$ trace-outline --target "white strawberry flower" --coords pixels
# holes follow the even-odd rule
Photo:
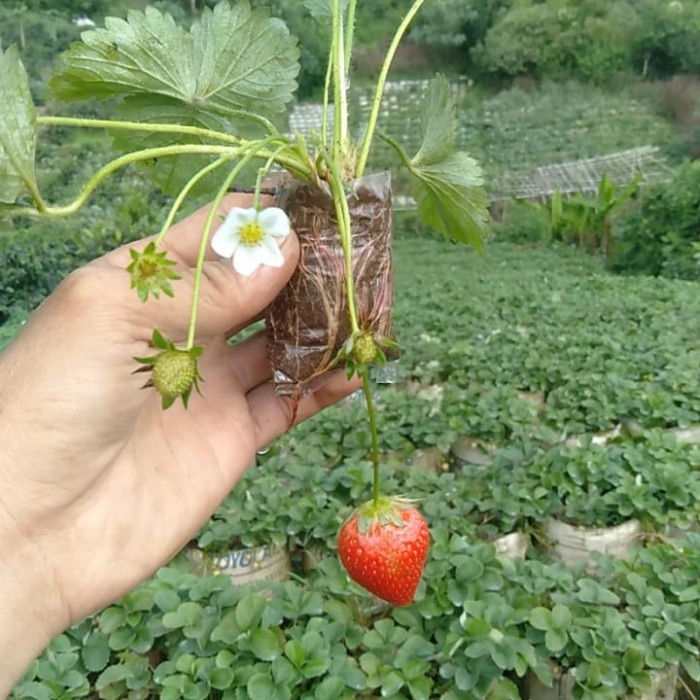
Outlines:
[[[236,208],[232,209],[212,237],[211,246],[215,253],[225,258],[232,258],[233,268],[241,275],[250,276],[262,265],[279,268],[285,261],[278,242],[288,235],[291,229],[290,222],[285,212],[279,208],[271,207],[260,210],[253,208]]]

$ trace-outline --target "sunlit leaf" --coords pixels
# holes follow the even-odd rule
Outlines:
[[[430,165],[448,158],[453,152],[455,148],[457,130],[456,105],[451,93],[451,87],[449,81],[442,75],[438,75],[430,83],[421,105],[421,114],[422,144],[412,162],[417,166],[423,166]]]
[[[488,200],[483,187],[483,177],[481,166],[465,152],[455,152],[457,127],[455,106],[446,79],[438,75],[430,84],[421,106],[422,145],[414,158],[409,159],[404,150],[397,142],[387,136],[381,136],[395,148],[404,164],[413,176],[411,185],[421,222],[441,233],[448,239],[469,244],[479,250],[483,249],[483,240],[489,219]]]
[[[130,11],[127,20],[107,17],[104,28],[88,31],[62,55],[60,70],[51,81],[55,96],[68,101],[125,96],[159,95],[175,99],[203,110],[228,112],[241,109],[263,114],[279,113],[292,98],[299,68],[297,43],[280,20],[271,18],[265,9],[251,10],[248,2],[243,0],[232,7],[224,0],[211,9],[206,8],[188,33],[170,17],[150,6],[144,11]]]
[[[35,128],[36,115],[30,92],[27,75],[20,59],[17,47],[13,46],[4,52],[0,48],[0,203],[10,204],[15,202],[18,197],[36,188],[36,180],[34,168],[36,135]]]
[[[483,237],[489,220],[487,196],[482,187],[483,183],[481,169],[477,162],[465,153],[459,151],[440,162],[429,166],[411,168],[413,176],[412,191],[417,203],[419,217],[421,221],[451,239],[472,245],[478,250],[483,249]]]

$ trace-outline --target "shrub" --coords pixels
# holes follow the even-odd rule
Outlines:
[[[156,215],[162,205],[162,199],[153,199],[153,193],[142,186],[140,178],[111,189],[109,193],[118,203],[114,206],[101,200],[73,220],[43,220],[30,223],[22,222],[0,222],[0,325],[11,319],[21,318],[38,305],[69,272],[125,243],[139,239],[156,232]]]
[[[610,268],[617,272],[657,275],[683,279],[700,279],[700,265],[694,257],[696,250],[693,244],[700,241],[700,161],[681,166],[673,179],[647,192],[639,208],[632,210],[618,220],[616,235],[617,242],[615,251],[610,260]]]
[[[550,230],[546,218],[538,208],[527,202],[517,200],[513,200],[508,203],[502,219],[492,225],[493,236],[498,240],[507,241],[515,243],[530,243],[546,241],[550,238]]]

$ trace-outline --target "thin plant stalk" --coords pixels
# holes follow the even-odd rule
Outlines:
[[[366,166],[373,137],[376,127],[384,89],[390,67],[396,52],[403,37],[415,16],[426,0],[415,0],[412,6],[398,28],[393,38],[386,55],[378,78],[367,127],[360,150],[356,171],[356,177],[361,177]]]
[[[196,144],[182,144],[171,146],[152,148],[126,154],[108,163],[90,178],[74,201],[67,205],[56,207],[45,206],[44,208],[22,208],[11,213],[27,215],[41,215],[55,217],[67,217],[77,212],[85,203],[94,190],[108,177],[126,166],[144,160],[185,154],[217,155],[235,157],[240,149],[239,147]]]
[[[351,220],[341,175],[337,165],[334,161],[329,159],[327,163],[330,175],[329,184],[335,208],[338,228],[344,255],[346,291],[349,318],[353,336],[360,332],[356,303],[352,259]]]
[[[281,146],[275,151],[273,151],[263,166],[259,168],[254,191],[253,207],[257,209],[260,205],[260,201],[263,178],[268,174],[279,152],[285,148],[285,146]]]
[[[345,58],[344,39],[343,18],[340,9],[340,1],[336,0],[333,6],[333,44],[334,50],[331,57],[333,68],[334,96],[334,142],[332,152],[337,163],[341,162],[343,148],[347,137],[347,90],[345,70]]]
[[[161,128],[158,130],[167,131],[161,127],[172,127],[171,131],[183,133],[182,128],[190,129],[189,133],[209,134],[211,138],[219,139],[220,136],[228,136],[233,139],[238,138],[217,131],[199,127],[171,124],[154,124],[114,120],[104,120],[82,117],[66,117],[46,115],[39,115],[36,123],[54,126],[70,126],[100,128],[135,128],[140,126],[141,130],[151,130],[155,126]],[[279,132],[275,125],[265,117],[243,110],[227,110],[223,113],[230,117],[242,117],[251,121],[255,121],[263,125],[270,134],[278,134]]]
[[[214,162],[203,168],[194,175],[183,188],[172,205],[168,215],[155,241],[156,247],[160,246],[184,200],[192,189],[200,181],[208,174],[218,168],[231,159],[228,157],[221,157]]]
[[[333,73],[333,58],[335,50],[334,37],[331,42],[324,85],[321,132],[321,141],[324,147],[329,147],[328,137],[329,111],[331,85]]]
[[[350,0],[347,12],[345,42],[345,54],[344,67],[346,76],[349,76],[351,59],[354,40],[354,34],[356,15],[356,4],[357,0]]]
[[[370,429],[371,441],[371,453],[373,468],[373,500],[375,507],[379,505],[380,493],[380,468],[379,449],[378,426],[376,412],[373,399],[371,384],[367,367],[363,367],[359,372],[362,379],[362,387],[365,398]]]
[[[235,179],[246,165],[256,156],[258,151],[266,147],[272,138],[262,141],[249,151],[235,166],[220,187],[208,213],[201,239],[196,263],[189,328],[186,349],[193,349],[196,331],[196,324],[198,313],[198,304],[201,288],[201,282],[205,257],[214,220],[218,212],[218,207]]]

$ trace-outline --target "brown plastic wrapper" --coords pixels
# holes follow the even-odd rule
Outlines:
[[[332,367],[351,332],[348,313],[343,254],[332,197],[325,183],[320,187],[291,182],[280,185],[276,204],[287,212],[301,245],[300,262],[291,279],[269,308],[266,319],[269,333],[268,350],[276,391],[279,395],[299,397],[313,391]],[[352,227],[352,256],[358,318],[361,330],[394,340],[391,316],[393,297],[391,178],[389,173],[377,173],[349,183],[346,191]],[[395,351],[386,355],[396,357]]]

